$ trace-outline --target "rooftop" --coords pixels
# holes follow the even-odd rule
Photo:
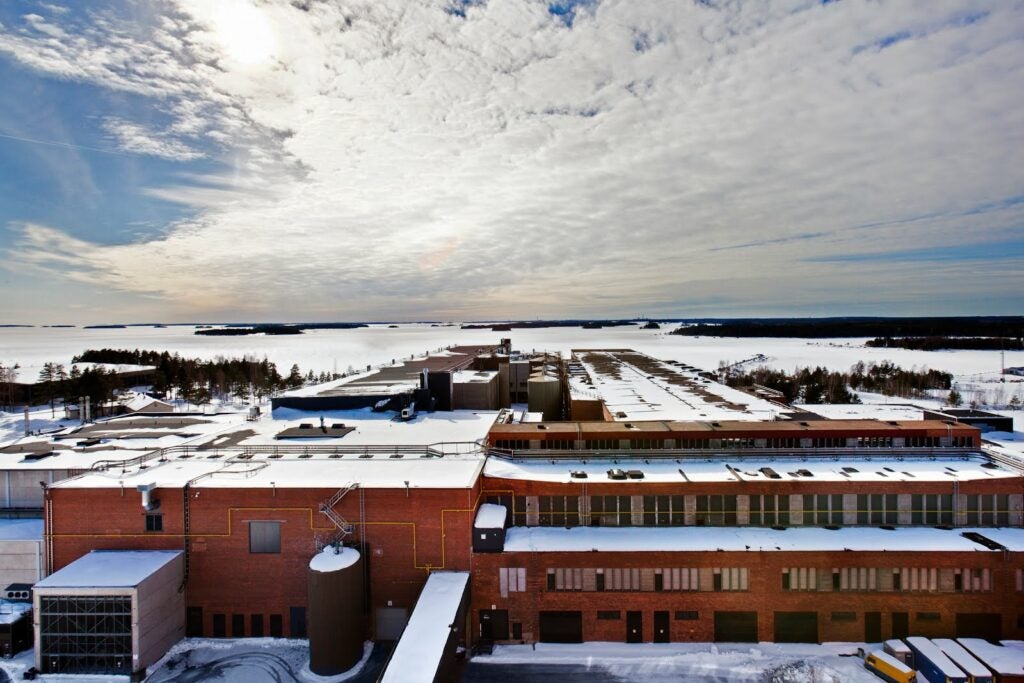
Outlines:
[[[136,586],[169,563],[182,556],[182,551],[175,550],[145,551],[94,550],[56,572],[36,583],[34,588],[130,588]]]

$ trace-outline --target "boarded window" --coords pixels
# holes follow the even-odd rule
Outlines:
[[[254,521],[250,523],[250,553],[281,553],[280,534],[281,522],[258,521]]]

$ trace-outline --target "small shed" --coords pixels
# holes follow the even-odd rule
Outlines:
[[[500,552],[504,551],[505,533],[505,528],[507,520],[507,508],[503,505],[487,503],[480,505],[474,522],[473,535],[473,552]]]
[[[185,624],[184,595],[179,591],[184,575],[183,553],[179,551],[142,551],[94,550],[35,584],[33,591],[33,605],[37,668],[43,673],[76,674],[118,674],[140,679],[148,667],[160,659],[170,647],[184,636]]]
[[[151,414],[174,413],[174,405],[145,394],[137,393],[128,398],[122,405],[125,413],[134,414]]]
[[[30,602],[0,599],[0,656],[7,658],[32,647],[33,639],[31,613],[32,606]]]

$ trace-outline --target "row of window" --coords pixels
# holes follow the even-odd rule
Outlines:
[[[534,499],[520,496],[514,500],[512,523],[517,526],[683,526],[688,525],[729,526],[789,526],[794,523],[809,526],[851,525],[870,526],[907,524],[916,525],[954,525],[954,497],[950,494],[912,494],[901,503],[899,494],[805,494],[793,500],[793,495],[718,495],[690,496],[677,495],[639,496],[539,496]],[[965,497],[964,524],[983,526],[1009,526],[1011,503],[1008,494],[973,494]],[[531,510],[531,500],[535,500],[536,507]],[[589,511],[581,506],[589,502]]]
[[[906,567],[896,568],[850,567],[826,569],[811,567],[784,568],[781,573],[781,588],[785,591],[873,591],[896,592],[992,592],[992,576],[990,568],[960,568]],[[546,588],[550,591],[608,592],[621,591],[645,592],[746,591],[750,582],[748,568],[675,568],[547,568],[546,573]],[[528,592],[526,567],[499,568],[499,584],[501,597],[508,597],[509,593]],[[1024,591],[1024,570],[1016,569],[1017,592]]]
[[[903,568],[881,569],[871,567],[849,568],[833,568],[830,573],[813,567],[783,569],[781,579],[781,588],[786,591],[868,591],[987,592],[992,590],[990,568],[941,569],[933,567],[925,568]]]
[[[282,614],[269,614],[269,631],[265,631],[264,614],[253,614],[247,619],[245,614],[232,614],[230,622],[230,637],[234,638],[245,637],[262,637],[266,635],[275,638],[284,638],[283,618]],[[227,614],[215,613],[212,617],[213,638],[229,637]],[[304,622],[293,623],[291,637],[300,638],[306,637]],[[248,621],[249,630],[246,634],[246,625]]]
[[[699,438],[679,438],[675,439],[645,438],[623,440],[607,438],[582,440],[582,450],[592,451],[605,450],[642,450],[665,449],[699,450],[716,449],[734,450],[738,449],[863,448],[940,448],[944,437],[934,436],[912,436],[904,437],[899,447],[894,437],[879,436],[867,437],[844,437],[838,436],[809,438],[793,436],[789,437],[755,438],[749,437]],[[581,441],[574,439],[547,438],[539,441],[538,449],[549,450],[577,450]],[[530,439],[497,439],[494,443],[495,448],[510,451],[531,450]],[[948,440],[953,448],[975,448],[976,444],[973,436],[953,436]]]

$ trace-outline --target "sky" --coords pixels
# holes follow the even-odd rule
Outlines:
[[[131,0],[115,3],[5,0],[0,7],[0,323],[55,324],[152,322],[525,319],[541,318],[1023,314],[1024,296],[1024,2],[613,0]]]

